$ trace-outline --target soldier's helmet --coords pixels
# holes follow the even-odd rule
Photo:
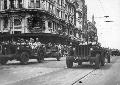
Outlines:
[[[33,44],[34,40],[33,38],[32,38],[30,38],[30,42],[32,42]]]
[[[36,42],[40,41],[38,40],[40,39],[36,38]]]
[[[21,42],[24,42],[24,39],[22,37]]]

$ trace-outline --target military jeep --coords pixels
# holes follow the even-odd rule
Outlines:
[[[46,48],[44,56],[46,58],[56,58],[58,62],[59,60],[60,62],[61,55],[60,51],[57,46],[54,45],[54,46],[47,47],[46,45]]]
[[[90,62],[91,65],[94,65],[95,69],[99,69],[101,67],[99,66],[104,66],[105,65],[105,61],[106,51],[104,51],[102,47],[97,44],[96,45],[88,44],[86,45],[78,45],[74,46],[74,49],[72,46],[70,53],[69,51],[69,56],[66,57],[66,64],[68,68],[69,68],[73,67],[73,63],[78,63],[78,65],[82,65],[82,62]]]
[[[8,60],[15,60],[19,61],[23,64],[27,64],[30,58],[31,59],[36,59],[39,61],[37,62],[42,62],[43,59],[44,61],[44,57],[42,53],[42,47],[40,46],[36,47],[38,48],[32,49],[30,45],[24,44],[25,45],[20,44],[20,45],[6,44],[1,44],[0,47],[1,47],[0,52],[1,52],[0,55],[0,63],[2,64],[6,64]]]
[[[26,35],[23,36],[22,34],[20,35],[8,35],[2,36],[0,37],[1,41],[0,46],[0,63],[2,64],[6,64],[8,60],[15,60],[19,61],[23,64],[27,64],[30,58],[31,59],[36,59],[39,61],[37,62],[42,62],[44,60],[44,56],[43,54],[44,50],[42,46],[43,45],[37,45],[36,47],[32,47],[32,45],[31,45],[27,42],[22,42],[19,40],[17,39],[20,39],[22,37],[23,40],[23,37],[26,37]],[[27,38],[29,38],[28,35]],[[27,40],[26,38],[25,40]]]

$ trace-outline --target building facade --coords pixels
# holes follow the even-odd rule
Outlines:
[[[85,3],[85,0],[70,0],[73,1],[74,5],[75,3],[76,11],[76,25],[77,33],[76,33],[78,36],[80,40],[80,41],[85,42],[86,41],[86,37],[87,25],[87,7]]]
[[[69,1],[70,0],[0,0],[0,32],[3,33],[17,34],[20,33],[52,33],[56,34],[71,35],[76,35],[74,31],[76,23],[76,10],[74,4]]]
[[[94,23],[93,23],[89,21],[88,24],[88,29],[87,33],[88,37],[88,42],[91,42],[89,43],[94,42],[98,42],[97,29]]]

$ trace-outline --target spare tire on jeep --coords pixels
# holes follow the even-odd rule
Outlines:
[[[73,64],[73,62],[72,57],[68,56],[66,58],[66,64],[68,68],[72,68]]]

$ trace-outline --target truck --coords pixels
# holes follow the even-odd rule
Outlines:
[[[69,53],[69,54],[66,58],[66,64],[68,68],[72,68],[73,67],[73,63],[78,63],[78,65],[82,65],[83,62],[90,62],[90,65],[94,65],[95,69],[99,69],[101,67],[99,66],[104,66],[105,64],[105,58],[108,58],[107,51],[106,53],[105,49],[100,46],[100,44],[96,44],[92,45],[94,44],[81,45],[77,44],[79,45],[71,46]],[[109,61],[110,63],[110,60]]]

